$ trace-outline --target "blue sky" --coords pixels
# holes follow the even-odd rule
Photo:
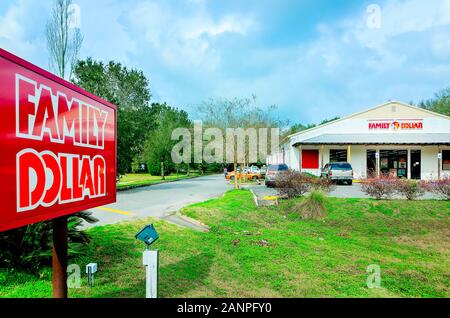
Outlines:
[[[263,0],[73,0],[81,9],[81,29],[85,38],[81,56],[106,61],[113,59],[131,67],[142,69],[151,81],[151,89],[154,101],[163,101],[189,111],[195,105],[211,97],[248,97],[255,94],[260,105],[277,105],[280,117],[302,123],[318,122],[325,118],[347,115],[390,100],[417,101],[431,97],[438,91],[450,85],[450,0],[361,1]],[[52,1],[32,0],[1,0],[0,5],[0,46],[46,69],[49,65],[44,32]],[[369,4],[377,4],[381,10],[380,28],[368,28],[367,21],[370,15],[367,11]]]

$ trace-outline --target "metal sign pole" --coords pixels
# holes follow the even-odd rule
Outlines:
[[[143,265],[146,266],[146,298],[157,298],[158,276],[158,254],[159,254],[158,250],[146,250],[143,255]]]
[[[67,298],[68,293],[67,290],[67,265],[68,251],[67,228],[67,217],[62,217],[53,220],[53,238],[52,261],[52,282],[53,298]]]

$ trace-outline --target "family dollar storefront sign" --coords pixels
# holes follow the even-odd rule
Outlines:
[[[20,59],[4,50],[0,50],[0,141],[1,145],[0,164],[1,173],[0,194],[2,201],[2,208],[0,212],[0,232],[38,222],[52,219],[71,214],[87,209],[115,202],[116,198],[116,107],[111,104]]]
[[[401,130],[422,130],[424,127],[423,120],[369,120],[368,126],[370,131],[371,130],[392,130],[396,131]]]

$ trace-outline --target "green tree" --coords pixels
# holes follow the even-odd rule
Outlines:
[[[77,62],[74,71],[74,83],[88,91],[118,106],[118,160],[117,167],[119,176],[132,171],[132,161],[142,154],[144,144],[148,134],[155,128],[155,110],[150,105],[151,93],[150,95],[149,82],[143,72],[135,69],[129,69],[119,63],[111,61],[107,64],[89,59]]]
[[[284,140],[291,135],[306,130],[316,127],[316,125],[314,124],[310,124],[306,125],[299,123],[292,125],[283,131],[282,135],[282,139]]]
[[[322,125],[333,122],[334,121],[339,120],[341,117],[338,116],[330,119],[326,119],[322,121],[321,121],[319,125]]]
[[[175,167],[171,157],[172,150],[176,142],[171,139],[173,130],[177,128],[191,128],[192,124],[188,118],[188,114],[184,111],[171,107],[166,104],[153,104],[152,107],[156,114],[157,127],[147,136],[147,140],[145,144],[145,156],[149,172],[153,175],[160,175],[163,181],[165,176],[171,173]]]
[[[284,141],[288,136],[289,136],[315,127],[329,123],[340,119],[340,117],[333,117],[335,118],[322,120],[318,125],[314,124],[310,124],[306,125],[300,123],[291,125],[288,129],[284,131],[282,135]]]
[[[442,114],[447,115],[445,116],[450,116],[450,87],[439,92],[432,98],[428,100],[419,103],[419,107]]]

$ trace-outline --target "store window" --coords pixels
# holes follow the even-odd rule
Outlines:
[[[443,150],[442,153],[442,169],[446,171],[450,171],[450,150]]]
[[[330,150],[330,163],[345,162],[347,162],[347,158],[348,158],[347,154],[347,150],[332,150],[334,149]]]
[[[407,154],[407,150],[380,150],[380,166],[381,174],[390,176],[394,177],[407,178],[407,169],[408,165],[407,160],[408,155]]]

